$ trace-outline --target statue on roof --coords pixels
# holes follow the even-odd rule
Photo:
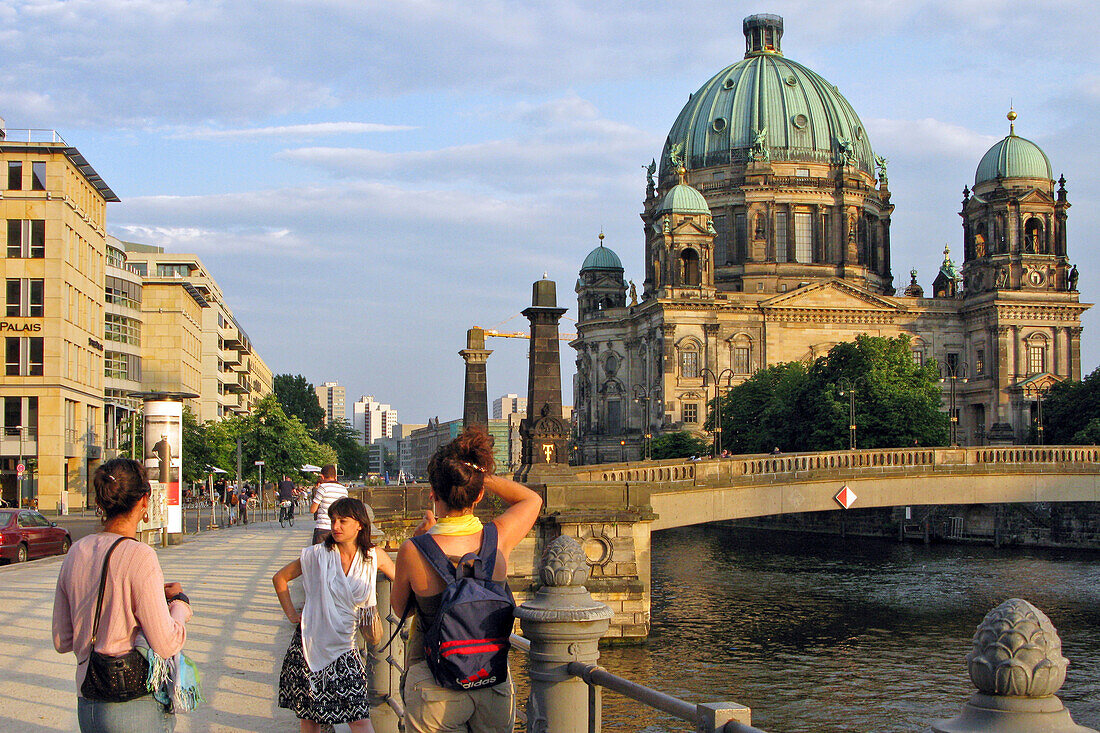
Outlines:
[[[657,167],[655,159],[651,159],[649,166],[642,166],[646,169],[647,183],[647,197],[652,197],[654,194],[656,186],[654,177]]]
[[[844,137],[837,137],[837,152],[836,163],[843,166],[851,164],[855,161],[854,149],[851,141]]]
[[[765,162],[770,161],[770,152],[767,143],[767,127],[765,126],[760,129],[754,131],[754,137],[750,155],[752,160]]]
[[[683,144],[678,142],[671,144],[669,152],[669,159],[674,169],[678,169],[684,166],[682,155],[683,149]]]
[[[888,159],[882,156],[876,154],[874,157],[875,165],[878,170],[878,177],[880,184],[884,186],[888,185],[887,169]]]

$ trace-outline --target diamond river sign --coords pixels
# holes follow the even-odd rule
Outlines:
[[[855,502],[857,498],[856,494],[845,484],[838,493],[834,497],[838,504],[845,509],[849,509]]]

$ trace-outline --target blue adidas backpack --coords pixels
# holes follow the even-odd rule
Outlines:
[[[486,523],[483,529],[482,545],[478,553],[467,553],[455,569],[430,534],[413,537],[412,542],[447,585],[442,594],[439,611],[430,627],[424,630],[425,656],[435,681],[442,687],[458,690],[470,690],[500,684],[508,680],[508,654],[513,626],[514,599],[507,583],[493,580],[497,546],[497,529],[494,523]]]

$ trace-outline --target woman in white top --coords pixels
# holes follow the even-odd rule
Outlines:
[[[353,732],[371,732],[366,668],[355,646],[354,637],[361,617],[377,612],[375,582],[378,569],[392,580],[395,566],[387,554],[371,542],[371,526],[365,505],[360,500],[346,497],[335,501],[328,510],[333,532],[324,542],[303,549],[300,558],[280,569],[272,579],[282,608],[288,619],[298,625],[283,663],[280,679],[279,706],[290,709],[300,718],[300,730],[304,733],[320,733],[322,724],[348,723]],[[299,576],[304,583],[305,601],[302,610],[294,609],[287,583]]]

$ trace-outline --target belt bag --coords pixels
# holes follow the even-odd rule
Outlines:
[[[112,544],[104,560],[91,639],[91,651],[88,661],[86,675],[80,691],[85,699],[109,702],[126,702],[150,694],[147,683],[148,663],[143,653],[136,648],[123,655],[113,656],[99,653],[95,649],[110,556],[123,540],[134,538],[121,537]]]

